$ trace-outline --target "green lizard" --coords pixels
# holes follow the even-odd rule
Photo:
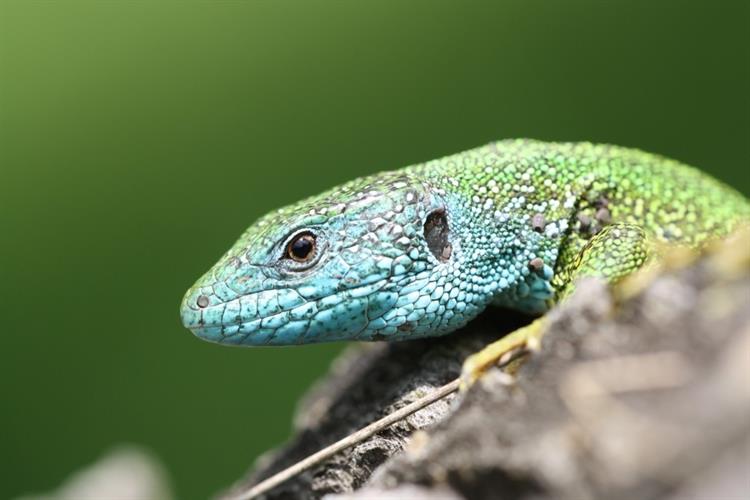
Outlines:
[[[570,294],[578,277],[598,276],[613,284],[658,257],[662,246],[698,247],[723,236],[750,220],[750,205],[742,195],[692,168],[659,156],[621,147],[583,143],[548,143],[530,140],[503,141],[436,160],[358,179],[268,214],[249,227],[231,249],[186,294],[181,308],[183,324],[204,340],[234,345],[278,345],[340,340],[396,340],[447,334],[463,326],[489,305],[500,305],[539,315]],[[467,360],[463,371],[468,383],[509,350],[538,343],[545,329],[543,317],[498,341]]]

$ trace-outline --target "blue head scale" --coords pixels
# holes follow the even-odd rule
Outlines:
[[[220,261],[189,290],[182,302],[182,322],[201,338],[220,343],[250,345],[276,345],[352,339],[368,340],[405,338],[451,331],[467,314],[460,314],[452,321],[454,309],[478,308],[470,291],[453,291],[451,284],[459,274],[456,257],[460,250],[450,238],[450,215],[441,192],[403,174],[393,173],[354,181],[317,196],[268,214],[250,227]]]

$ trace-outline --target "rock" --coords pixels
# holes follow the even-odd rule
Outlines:
[[[580,283],[570,301],[550,313],[551,324],[540,351],[529,356],[512,378],[493,368],[465,394],[445,398],[270,492],[265,498],[340,499],[400,498],[557,499],[747,498],[750,442],[750,289],[750,240],[740,238],[697,260],[677,253],[665,261],[669,266],[650,269],[610,291],[596,279]],[[339,358],[329,377],[313,389],[300,408],[295,436],[287,446],[264,457],[238,489],[268,476],[457,377],[464,357],[529,320],[506,311],[494,310],[447,338],[352,347]]]

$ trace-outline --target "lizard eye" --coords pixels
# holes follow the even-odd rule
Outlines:
[[[305,263],[310,261],[315,254],[316,250],[316,238],[314,234],[308,232],[304,232],[293,237],[287,245],[286,253],[286,257],[300,263]]]

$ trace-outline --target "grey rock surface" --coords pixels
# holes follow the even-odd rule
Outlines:
[[[551,325],[540,351],[529,356],[512,378],[498,369],[492,369],[466,393],[438,402],[270,492],[266,498],[339,499],[403,498],[474,499],[625,499],[750,498],[750,249],[746,239],[702,259],[617,288],[614,296],[599,281],[585,281],[566,305],[550,313]],[[329,377],[313,389],[299,409],[295,439],[263,458],[238,488],[254,483],[458,376],[463,358],[528,320],[504,311],[490,311],[461,331],[440,339],[353,347],[341,356]]]
[[[313,387],[300,404],[295,419],[295,437],[281,449],[272,451],[260,458],[249,475],[232,487],[234,491],[242,489],[284,468],[401,407],[410,403],[457,377],[465,358],[496,338],[528,322],[529,318],[513,312],[495,310],[473,322],[467,329],[445,337],[394,343],[354,344],[336,359],[329,375]],[[265,497],[271,499],[316,499],[330,493],[349,492],[361,487],[386,460],[402,451],[413,432],[431,426],[450,413],[455,397],[450,396],[415,413],[364,442],[341,453],[331,460],[278,487]]]

